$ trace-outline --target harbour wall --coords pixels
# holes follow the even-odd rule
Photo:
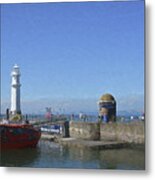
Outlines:
[[[144,144],[145,140],[145,131],[144,122],[140,122],[124,123],[101,123],[79,122],[75,122],[71,121],[69,125],[69,131],[70,137],[79,139],[90,140],[112,141],[120,141],[124,142],[140,144]]]
[[[69,131],[70,137],[71,137],[79,139],[94,140],[99,140],[100,138],[100,128],[98,123],[84,122],[76,122],[70,121],[69,127]]]

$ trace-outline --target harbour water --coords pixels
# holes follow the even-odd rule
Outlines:
[[[22,167],[45,168],[72,168],[77,169],[75,168],[82,169],[114,169],[135,170],[145,170],[145,154],[144,147],[134,148],[115,149],[109,150],[98,150],[78,148],[70,147],[66,147],[59,144],[53,142],[45,141],[41,140],[36,148],[23,149],[13,150],[6,150],[1,152],[1,166],[14,167]]]

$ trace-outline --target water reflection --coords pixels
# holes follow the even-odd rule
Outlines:
[[[18,149],[6,150],[2,150],[1,153],[1,157],[0,166],[13,167],[31,167],[35,161],[39,158],[40,154],[40,152],[39,148],[29,148],[25,149]]]
[[[14,150],[2,152],[1,157],[1,166],[27,167],[53,168],[64,168],[97,169],[136,169],[136,170],[145,168],[145,153],[144,149],[129,149],[107,150],[94,150],[86,148],[65,147],[55,143],[47,141],[40,141],[37,148],[31,149]]]
[[[84,148],[72,148],[68,149],[68,154],[70,161],[74,162],[75,161],[79,161],[81,167],[75,167],[78,168],[85,168],[104,169],[127,169],[144,170],[145,168],[145,151],[143,147],[139,148],[141,149],[134,148],[109,150],[96,150]]]
[[[145,169],[145,153],[144,148],[138,149],[134,149],[136,148],[131,149],[127,148],[129,149],[124,149],[108,150],[100,151],[99,154],[100,162],[100,166],[101,168],[114,169],[132,169],[141,170]]]

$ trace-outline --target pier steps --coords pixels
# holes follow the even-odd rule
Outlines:
[[[128,147],[129,145],[129,143],[122,142],[118,141],[100,141],[88,140],[84,140],[73,138],[60,138],[59,141],[59,143],[65,145],[69,146],[73,146],[78,148],[82,147],[81,148],[85,147],[84,148],[102,149],[115,149],[119,148]]]
[[[102,149],[116,149],[126,147],[130,146],[129,145],[129,143],[122,142],[118,141],[102,141],[86,140],[79,139],[68,137],[70,138],[63,138],[57,135],[47,134],[42,133],[41,138],[43,140],[53,141],[57,143],[61,144],[65,146],[70,146],[78,148],[85,148]]]

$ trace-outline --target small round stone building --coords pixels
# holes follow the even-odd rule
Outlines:
[[[106,122],[115,122],[116,120],[116,101],[114,97],[110,94],[107,93],[107,94],[102,95],[99,100],[98,102],[99,108],[99,116],[101,121]]]

